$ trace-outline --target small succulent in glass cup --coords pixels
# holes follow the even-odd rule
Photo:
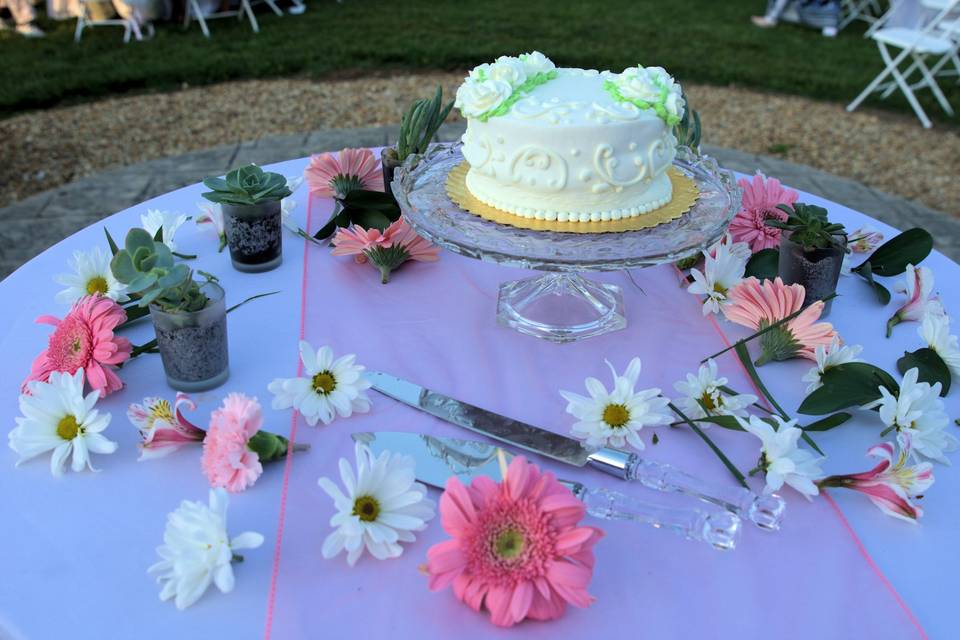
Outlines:
[[[786,284],[802,284],[805,288],[804,308],[835,293],[841,270],[844,256],[847,252],[848,237],[843,224],[830,222],[827,210],[822,207],[797,202],[793,206],[781,204],[778,208],[788,215],[786,220],[771,218],[765,220],[767,225],[784,231],[781,236],[779,255],[779,275]],[[829,312],[831,301],[827,299],[822,316]]]
[[[423,155],[439,129],[446,119],[454,104],[453,99],[443,106],[442,86],[437,85],[433,98],[416,100],[407,110],[402,118],[397,146],[384,148],[381,153],[381,162],[385,189],[389,194],[396,167],[401,165],[412,155]]]
[[[246,272],[260,272],[276,268],[282,262],[282,223],[281,200],[291,194],[286,178],[281,174],[263,171],[260,167],[250,164],[227,173],[224,178],[214,177],[205,179],[203,183],[210,191],[201,195],[208,200],[220,205],[223,214],[225,231],[233,265],[238,270]]]
[[[200,391],[213,388],[223,383],[229,375],[228,348],[224,292],[212,275],[200,272],[205,280],[195,281],[192,269],[182,263],[176,263],[168,247],[157,241],[145,230],[134,227],[126,236],[123,249],[117,251],[111,262],[111,271],[118,280],[126,285],[130,294],[139,296],[138,306],[149,308],[168,383],[175,389],[183,391]]]

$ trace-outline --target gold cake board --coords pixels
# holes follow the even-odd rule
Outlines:
[[[551,231],[575,233],[600,233],[634,231],[653,227],[677,219],[692,208],[701,194],[695,182],[674,167],[670,167],[667,172],[673,188],[671,202],[651,212],[619,220],[580,222],[566,222],[531,219],[522,217],[485,204],[471,194],[465,183],[470,164],[465,160],[448,172],[446,184],[447,193],[451,200],[464,209],[487,220],[515,227],[539,231]]]

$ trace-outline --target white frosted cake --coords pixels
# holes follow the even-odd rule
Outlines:
[[[517,57],[502,57],[473,69],[457,92],[456,105],[468,122],[461,149],[470,166],[465,183],[472,196],[489,205],[521,217],[570,222],[613,220],[642,215],[668,204],[673,196],[670,179],[666,172],[673,162],[677,142],[671,130],[683,115],[684,106],[680,86],[662,68],[631,67],[618,74],[607,71],[557,67],[541,53],[535,52]]]

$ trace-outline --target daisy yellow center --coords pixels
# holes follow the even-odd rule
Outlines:
[[[315,391],[322,395],[329,395],[336,387],[336,379],[332,373],[332,372],[326,370],[320,372],[313,376],[312,381],[312,385]]]
[[[518,529],[512,528],[507,528],[498,534],[493,541],[494,551],[495,555],[504,560],[514,560],[522,555],[525,547],[525,540],[522,533]]]
[[[374,497],[367,495],[356,497],[354,504],[352,514],[358,517],[362,522],[372,522],[376,520],[380,511],[380,506],[378,501]]]
[[[629,410],[622,404],[609,404],[604,409],[602,418],[606,424],[613,428],[620,428],[627,424],[630,418]]]
[[[709,412],[715,411],[719,405],[722,405],[722,399],[718,395],[716,403],[712,395],[709,391],[705,391],[701,396],[700,401],[705,409]]]
[[[81,429],[74,415],[66,415],[57,424],[56,432],[59,437],[64,440],[72,440],[80,433]]]
[[[727,288],[720,283],[715,283],[714,285],[713,292],[725,295],[727,291]]]
[[[96,276],[87,281],[86,290],[89,295],[105,295],[108,291],[108,284],[106,279],[101,276]]]

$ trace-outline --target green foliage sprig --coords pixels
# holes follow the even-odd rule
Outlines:
[[[843,225],[839,223],[831,223],[828,219],[827,210],[819,206],[796,203],[792,206],[779,204],[778,208],[789,216],[785,222],[775,218],[769,218],[764,222],[768,226],[789,231],[791,241],[803,247],[805,251],[845,246],[845,230]]]
[[[860,265],[852,269],[852,272],[863,278],[874,290],[880,303],[886,305],[891,301],[891,295],[888,289],[874,280],[874,276],[889,277],[904,273],[908,265],[918,266],[930,253],[933,247],[933,239],[930,233],[921,228],[912,228],[887,241],[879,247]]]
[[[209,201],[220,204],[239,205],[253,205],[265,202],[281,200],[291,194],[285,176],[272,172],[266,172],[253,163],[229,172],[223,178],[211,177],[203,180],[203,185],[212,190],[201,195]]]
[[[679,145],[687,147],[696,152],[699,152],[702,130],[699,112],[691,108],[690,104],[684,91],[681,93],[684,103],[684,115],[674,127],[674,133]]]
[[[111,271],[118,281],[127,285],[127,290],[132,294],[139,294],[138,306],[147,307],[152,303],[169,312],[198,311],[208,306],[208,298],[200,289],[200,284],[193,279],[193,272],[187,265],[174,262],[174,256],[166,245],[157,241],[144,229],[134,228],[129,231],[125,239],[124,248],[117,251],[111,261]],[[205,274],[209,280],[216,280],[211,275]]]
[[[395,149],[397,162],[403,162],[411,155],[420,155],[424,153],[435,136],[439,128],[446,119],[454,104],[453,99],[445,105],[442,104],[442,87],[437,85],[435,95],[430,99],[421,99],[414,102],[403,115],[397,144]]]

